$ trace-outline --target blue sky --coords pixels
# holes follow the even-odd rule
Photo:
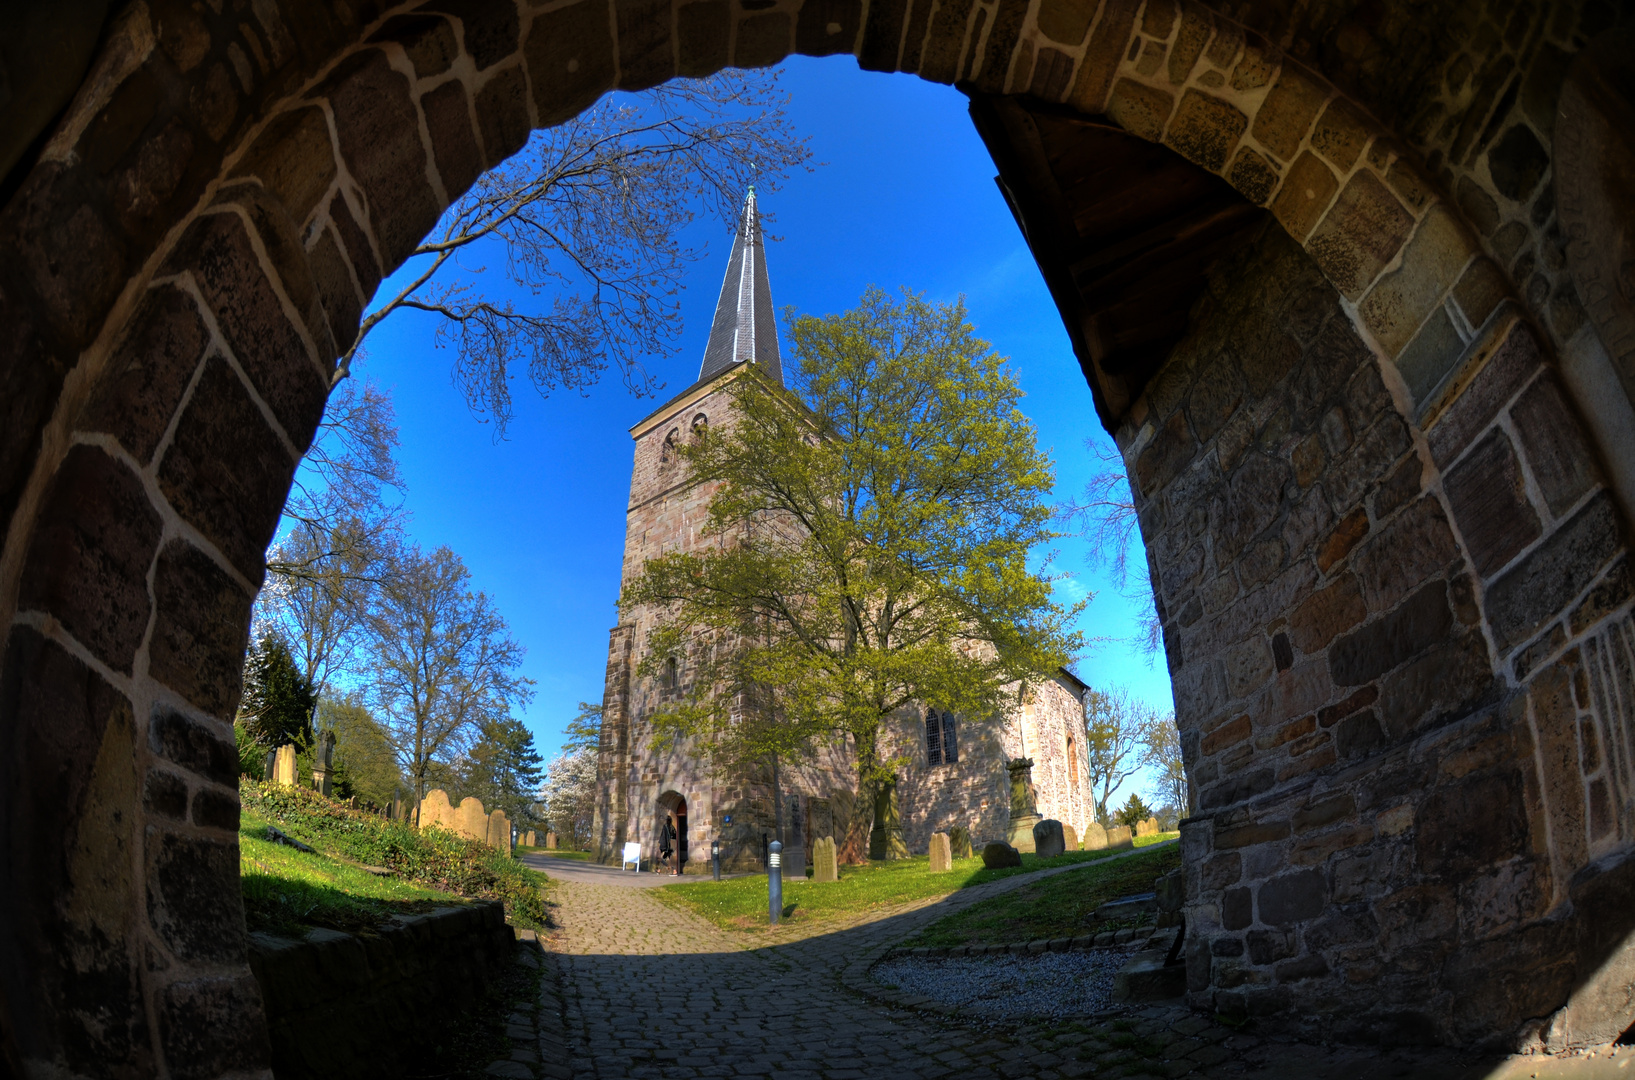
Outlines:
[[[692,269],[682,301],[686,325],[680,354],[649,369],[667,384],[657,400],[633,398],[614,374],[582,397],[571,392],[543,400],[522,382],[506,442],[472,419],[450,380],[451,352],[433,348],[431,317],[402,311],[377,327],[358,372],[392,390],[400,427],[411,536],[425,548],[446,544],[465,558],[477,587],[490,594],[528,654],[523,672],[537,681],[536,697],[524,716],[545,756],[553,756],[579,700],[601,700],[609,628],[614,625],[632,450],[627,427],[696,377],[731,238],[721,222],[699,222],[693,239],[709,251]],[[838,312],[855,305],[867,285],[913,287],[940,301],[964,295],[978,332],[1014,364],[1027,397],[1022,404],[1057,463],[1057,499],[1078,494],[1097,467],[1083,440],[1091,436],[1110,446],[1047,290],[993,179],[996,171],[967,114],[965,98],[951,88],[906,76],[861,72],[850,57],[789,60],[782,74],[797,131],[810,137],[817,167],[762,198],[762,209],[776,215],[767,255],[774,302],[812,313]],[[1065,594],[1095,593],[1080,626],[1089,638],[1129,639],[1137,632],[1137,612],[1102,574],[1087,567],[1086,544],[1071,538],[1061,543],[1055,566],[1073,574]],[[1094,686],[1120,685],[1167,711],[1172,699],[1162,660],[1114,639],[1084,654],[1077,669]]]

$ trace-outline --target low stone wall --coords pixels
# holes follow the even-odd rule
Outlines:
[[[438,909],[423,915],[402,917],[372,933],[354,935],[318,929],[299,942],[258,933],[250,934],[250,967],[261,989],[271,1038],[273,1071],[279,1080],[344,1077],[355,1080],[401,1076],[421,1043],[415,1036],[442,1024],[467,1000],[479,993],[491,975],[512,956],[516,941],[498,901]]]

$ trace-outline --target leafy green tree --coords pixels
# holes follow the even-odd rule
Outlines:
[[[578,712],[568,723],[562,748],[563,753],[571,753],[583,750],[595,751],[599,744],[603,710],[602,703],[582,702],[578,703]]]
[[[267,633],[254,645],[246,656],[242,695],[238,718],[253,741],[264,747],[275,747],[290,743],[303,747],[309,746],[312,738],[312,718],[317,699],[312,683],[296,662],[284,639]]]
[[[534,746],[532,733],[519,721],[508,715],[484,720],[463,764],[461,794],[478,796],[488,810],[503,809],[513,823],[537,820],[533,809],[543,773],[543,759]]]
[[[343,799],[355,795],[379,806],[388,806],[403,786],[402,778],[387,730],[356,697],[325,697],[319,702],[318,727],[336,734],[333,789],[338,797]]]
[[[1092,689],[1085,697],[1088,774],[1098,821],[1106,826],[1116,819],[1109,806],[1110,798],[1123,782],[1135,774],[1143,765],[1142,748],[1154,712],[1121,687],[1105,691]]]
[[[1050,539],[1052,467],[1018,405],[1022,395],[1008,363],[975,335],[962,302],[936,305],[906,290],[899,299],[871,288],[852,312],[794,321],[794,389],[786,392],[748,367],[728,385],[736,410],[679,449],[698,482],[716,485],[705,529],[721,541],[716,549],[653,558],[621,598],[621,605],[648,604],[661,616],[640,669],[643,675],[663,675],[673,659],[694,666],[688,697],[653,718],[668,731],[700,737],[710,749],[739,759],[797,757],[817,740],[850,740],[855,750],[862,807],[871,807],[879,784],[901,763],[880,759],[880,725],[897,710],[928,701],[971,718],[996,717],[1019,684],[1037,683],[1083,644],[1070,625],[1079,608],[1064,610],[1052,600],[1052,578],[1028,562]],[[857,859],[870,825],[866,811],[855,814],[845,849]]]
[[[1150,768],[1155,778],[1152,792],[1161,805],[1161,809],[1172,809],[1177,817],[1186,815],[1189,805],[1187,780],[1178,729],[1173,712],[1153,716],[1144,733],[1143,764]]]
[[[1115,816],[1119,824],[1133,829],[1141,822],[1153,816],[1153,811],[1137,794],[1132,793],[1123,807],[1118,810]]]

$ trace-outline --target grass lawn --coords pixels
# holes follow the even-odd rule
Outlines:
[[[592,861],[595,854],[591,852],[557,849],[548,849],[543,847],[518,845],[514,850],[519,854],[536,854],[560,858],[584,861]]]
[[[959,889],[1036,870],[1082,862],[1098,861],[1121,852],[1105,850],[1070,852],[1047,860],[1023,853],[1023,867],[994,870],[984,869],[980,858],[957,859],[951,872],[930,873],[928,856],[840,867],[840,881],[820,884],[808,880],[785,880],[783,922],[791,924],[832,920],[868,910],[946,895]],[[726,881],[679,884],[657,888],[652,893],[662,902],[700,915],[723,928],[753,932],[766,929],[769,924],[766,875],[757,874]],[[1141,847],[1175,837],[1176,833],[1140,838]],[[1072,873],[1065,878],[1075,880],[1084,875]]]
[[[936,922],[903,944],[910,946],[948,947],[974,943],[993,944],[1076,936],[1087,932],[1121,928],[1135,923],[1122,921],[1090,922],[1089,916],[1101,903],[1124,896],[1152,891],[1154,879],[1181,865],[1179,845],[1170,845],[1106,864],[1048,878],[979,903]]]
[[[461,902],[459,896],[416,885],[395,876],[379,877],[353,864],[266,840],[267,821],[251,813],[242,814],[240,832],[241,882],[249,929],[297,936],[315,925],[348,932],[376,925],[393,915],[427,910],[440,905]]]

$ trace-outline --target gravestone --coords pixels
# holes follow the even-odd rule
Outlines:
[[[327,798],[331,793],[331,776],[333,765],[333,755],[335,744],[335,736],[333,730],[325,730],[315,741],[313,748],[313,783],[314,789]]]
[[[449,802],[446,792],[438,787],[428,792],[420,802],[417,822],[420,829],[435,826],[454,831],[455,812]]]
[[[1007,833],[1007,840],[1017,851],[1034,851],[1033,828],[1041,819],[1036,810],[1036,795],[1031,773],[1033,762],[1031,758],[1017,758],[1007,764],[1010,794],[1010,820]]]
[[[1100,850],[1109,846],[1107,831],[1099,822],[1091,821],[1086,824],[1084,836],[1081,843],[1081,850]]]
[[[273,777],[275,783],[284,786],[296,786],[297,780],[296,747],[292,744],[286,744],[277,748],[275,755]]]
[[[833,836],[826,836],[814,841],[814,875],[812,881],[817,882],[838,882],[838,866],[835,840]]]
[[[559,845],[558,835],[553,831],[546,834],[546,846],[547,850],[557,850]]]
[[[1064,854],[1066,847],[1062,823],[1054,819],[1045,819],[1034,825],[1032,831],[1035,853],[1042,858],[1049,858]]]
[[[468,839],[486,842],[488,831],[488,814],[480,800],[474,796],[467,796],[461,803],[456,813],[455,831]]]
[[[1075,829],[1070,825],[1063,824],[1063,828],[1065,845],[1067,851],[1076,851],[1080,850],[1079,840]]]
[[[536,834],[535,830],[528,830],[524,835],[523,842],[523,846],[532,847],[536,847]]]
[[[488,816],[485,840],[491,848],[508,853],[511,851],[511,823],[502,810],[496,809]]]
[[[1107,842],[1106,847],[1133,847],[1131,830],[1126,826],[1116,826],[1106,830]]]
[[[930,839],[929,856],[929,868],[931,872],[940,872],[952,870],[952,855],[950,839],[947,833],[938,832],[932,834]]]
[[[958,859],[973,857],[973,850],[969,828],[962,825],[955,825],[948,832],[952,857]]]
[[[1138,822],[1135,828],[1135,835],[1140,836],[1155,835],[1160,831],[1158,823],[1155,818],[1150,817],[1142,821]]]
[[[1009,844],[999,841],[987,843],[982,852],[982,858],[985,868],[993,869],[1011,867],[1020,867],[1022,864],[1019,852]]]

